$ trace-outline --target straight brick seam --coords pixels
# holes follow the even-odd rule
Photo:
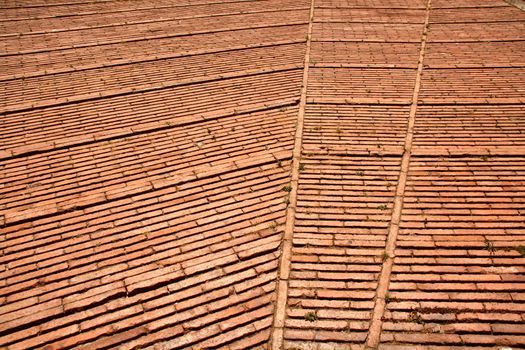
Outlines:
[[[154,20],[120,22],[95,26],[90,26],[66,28],[43,31],[39,31],[16,33],[0,34],[0,37],[8,38],[10,37],[38,35],[46,34],[50,34],[83,30],[87,30],[105,28],[134,25],[165,22],[195,19],[219,17],[262,13],[281,12],[305,10],[309,8],[303,7],[299,7],[297,8],[284,9],[262,10],[248,11],[244,12],[240,11],[207,15],[199,15],[178,17],[166,18]]]
[[[350,19],[345,21],[341,20],[336,20],[327,19],[323,20],[317,20],[313,22],[316,23],[339,23],[348,24],[352,23],[369,24],[397,24],[416,25],[423,24],[420,22],[408,22],[398,21],[400,22],[392,21],[380,21],[354,20]]]
[[[284,326],[286,315],[286,308],[288,292],[288,281],[291,268],[291,260],[293,233],[295,221],[295,214],[297,202],[297,195],[300,163],[301,157],[304,118],[306,103],[310,59],[311,43],[314,15],[315,0],[311,0],[311,3],[307,36],[303,76],[297,121],[297,126],[292,157],[291,174],[291,189],[289,197],[289,203],[286,213],[285,225],[281,248],[281,255],[279,258],[279,270],[277,280],[276,300],[274,314],[271,343],[271,349],[276,350],[280,350],[283,348]]]
[[[196,35],[201,34],[211,34],[223,32],[231,32],[244,30],[265,28],[286,27],[298,25],[306,25],[308,22],[298,21],[296,22],[292,22],[280,24],[265,25],[245,26],[240,27],[219,29],[210,31],[211,30],[206,30],[191,32],[183,32],[174,34],[166,35],[147,36],[122,40],[111,40],[103,42],[94,42],[86,44],[76,45],[70,46],[54,47],[46,49],[31,50],[5,53],[0,53],[0,57],[13,56],[19,55],[40,53],[65,50],[107,45],[152,40]]]
[[[318,104],[353,104],[376,105],[407,105],[407,106],[412,104],[412,100],[408,99],[402,99],[380,98],[333,98],[327,97],[315,98],[311,97],[307,99],[307,103]]]
[[[442,22],[438,21],[434,22],[430,22],[430,24],[438,24],[442,25],[453,24],[472,24],[493,23],[506,23],[523,22],[523,20],[519,19],[504,19],[500,20],[494,20],[474,21],[460,21],[448,22],[446,21]]]
[[[38,108],[42,108],[66,104],[75,103],[91,100],[125,95],[164,89],[200,83],[210,82],[227,79],[251,76],[301,69],[301,65],[285,65],[269,68],[263,68],[210,75],[202,77],[168,81],[162,83],[141,85],[122,89],[109,90],[70,97],[59,98],[57,99],[44,100],[34,103],[28,103],[9,106],[0,110],[0,115],[5,114],[25,111]]]
[[[313,39],[310,41],[317,42],[346,42],[357,43],[355,42],[362,43],[382,43],[380,44],[389,43],[420,43],[419,41],[415,40],[398,40],[376,39],[348,39],[342,38],[338,39],[330,38],[324,38],[320,39]],[[477,42],[479,41],[474,41]]]
[[[447,9],[460,9],[479,8],[491,8],[508,7],[509,5],[488,4],[486,5],[480,4],[476,4],[474,5],[469,5],[449,6],[445,6],[435,7],[435,9],[440,9],[438,10]]]
[[[384,64],[380,63],[364,64],[357,64],[353,63],[349,64],[343,63],[316,63],[311,65],[311,67],[318,68],[376,68],[380,69],[384,68],[393,69],[414,69],[415,67],[414,65],[404,64]]]
[[[260,103],[244,109],[240,108],[232,108],[224,110],[220,113],[215,112],[209,113],[198,114],[182,118],[176,118],[159,122],[155,122],[124,128],[110,130],[112,134],[108,135],[108,131],[104,131],[80,137],[67,138],[56,141],[45,142],[26,146],[22,146],[11,149],[0,150],[0,160],[24,157],[38,153],[42,153],[100,142],[124,138],[136,135],[165,130],[169,129],[193,124],[209,120],[216,120],[235,115],[239,115],[268,110],[295,105],[298,103],[298,99],[286,99],[271,103]]]
[[[444,156],[450,159],[457,159],[467,157],[478,157],[482,155],[504,157],[511,159],[517,156],[521,156],[525,154],[525,146],[516,145],[510,146],[453,146],[440,146],[442,145],[424,146],[420,145],[412,152],[412,156],[422,156],[430,158],[440,158]]]
[[[233,51],[247,50],[248,49],[269,47],[296,44],[305,42],[305,40],[286,40],[282,41],[271,42],[249,45],[241,45],[213,50],[205,49],[206,50],[183,51],[176,54],[168,54],[152,56],[136,56],[131,59],[122,59],[94,64],[90,64],[73,67],[69,67],[46,70],[38,71],[35,72],[0,76],[0,81],[5,81],[43,76],[75,72],[126,65],[138,63],[151,62],[168,59],[183,57],[203,55]]]
[[[116,0],[91,0],[93,1],[70,2],[59,3],[45,4],[40,4],[34,5],[24,6],[24,8],[33,8],[48,7],[65,6],[74,5],[93,4],[110,2],[114,2]],[[193,6],[202,5],[220,4],[227,3],[231,3],[246,2],[246,0],[236,0],[238,1],[232,0],[234,1],[221,1],[206,3],[202,3],[192,4],[190,3],[173,6],[170,7],[174,7]],[[19,6],[15,7],[0,7],[0,9],[17,9],[21,7]],[[126,9],[122,11],[127,11]],[[251,0],[256,1],[258,0]]]
[[[507,98],[504,97],[500,98],[468,98],[470,99],[462,98],[424,98],[420,99],[418,103],[421,105],[520,105],[525,103],[525,98]]]
[[[111,2],[115,0],[90,0],[92,1],[71,2],[56,3],[48,4],[40,4],[24,6],[24,8],[31,8],[50,7],[62,6],[67,5],[67,6],[74,5],[91,4],[102,3]],[[5,9],[17,9],[21,7],[22,6],[1,6],[0,10]]]
[[[66,207],[58,204],[53,208],[48,208],[45,210],[40,210],[39,214],[34,215],[34,208],[22,210],[8,210],[3,215],[4,221],[3,225],[9,226],[15,224],[53,216],[65,212],[72,210],[79,210],[92,207],[112,201],[137,196],[167,188],[198,180],[222,175],[241,170],[260,166],[290,159],[290,152],[287,150],[261,154],[261,153],[247,159],[242,159],[226,162],[219,165],[202,165],[197,168],[187,172],[178,174],[164,179],[147,180],[141,179],[130,182],[124,187],[120,189],[121,193],[112,190],[101,192],[94,201],[86,205],[76,207],[72,204]]]
[[[412,148],[415,120],[418,103],[419,90],[420,90],[427,35],[429,26],[429,21],[431,5],[432,0],[428,0],[424,29],[421,38],[421,46],[415,83],[413,93],[405,142],[405,150],[402,157],[400,172],[392,213],[386,244],[385,251],[387,255],[382,267],[376,292],[375,304],[365,345],[367,349],[375,349],[379,346],[380,340],[383,316],[386,308],[386,303],[385,299],[388,291],[392,270],[401,216]]]
[[[89,15],[95,15],[116,13],[129,12],[158,9],[172,8],[183,7],[202,6],[218,4],[239,3],[246,3],[246,1],[226,1],[224,2],[220,2],[202,3],[192,4],[190,3],[182,5],[170,5],[150,7],[141,7],[130,9],[119,10],[111,11],[102,11],[98,12],[94,11],[81,12],[73,14],[61,15],[36,16],[34,17],[21,17],[4,19],[0,19],[0,22],[21,21],[40,19],[56,18],[69,17],[77,17]],[[8,8],[0,8],[1,9],[16,9],[19,7],[10,7]],[[38,6],[34,6],[32,7],[51,6],[49,5],[40,5]]]
[[[524,63],[516,63],[494,64],[487,64],[485,65],[464,63],[458,64],[433,64],[425,65],[425,68],[438,70],[457,69],[478,69],[483,68],[481,69],[488,68],[520,68],[525,67],[525,60]]]
[[[490,38],[469,39],[459,40],[434,40],[430,41],[431,44],[440,43],[483,43],[488,42],[486,43],[503,42],[520,42],[525,41],[522,37],[519,37],[515,38],[508,39]],[[473,22],[474,25],[477,22]]]
[[[395,40],[363,39],[312,39],[313,42],[349,42],[356,43],[354,42],[365,43],[419,43],[419,41],[411,40]],[[431,41],[432,44],[439,43],[478,43],[485,42],[489,43],[500,42],[520,42],[525,41],[525,39],[521,38],[502,39],[494,38],[482,38],[478,39],[452,40],[435,40]]]
[[[426,7],[414,6],[404,6],[406,7],[398,6],[394,6],[390,7],[386,6],[375,6],[359,5],[351,6],[339,5],[341,6],[335,5],[318,5],[318,7],[316,8],[323,9],[365,9],[369,10],[371,9],[375,10],[379,9],[386,10],[424,10],[425,8]]]

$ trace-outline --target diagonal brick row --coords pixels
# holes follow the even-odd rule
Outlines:
[[[11,349],[316,349],[488,349],[519,348],[525,341],[525,197],[524,80],[524,12],[502,0],[298,0],[122,0],[5,0],[0,6],[1,61],[0,66],[0,287],[0,347]]]
[[[12,0],[14,1],[4,2],[1,8],[6,15],[6,21],[17,19],[24,20],[39,18],[54,17],[59,18],[63,17],[101,15],[108,13],[114,13],[123,12],[128,14],[128,16],[133,16],[134,11],[141,11],[147,9],[175,9],[179,12],[188,12],[190,13],[201,12],[207,8],[210,14],[216,14],[218,9],[229,9],[247,6],[249,8],[253,8],[259,6],[269,5],[269,2],[261,2],[241,0],[229,0],[225,1],[215,0],[190,1],[172,0],[138,0],[133,2],[108,0],[88,1],[42,1],[26,1]]]
[[[133,40],[151,36],[160,37],[168,36],[172,37],[196,34],[229,31],[237,29],[247,29],[254,25],[258,27],[268,27],[286,24],[300,24],[305,22],[307,11],[303,10],[295,11],[281,11],[273,13],[261,13],[232,15],[228,16],[175,20],[164,22],[157,22],[138,24],[132,24],[109,28],[97,27],[66,32],[51,32],[43,34],[34,34],[12,37],[4,37],[0,45],[0,54],[13,54],[37,52],[42,51],[46,52],[82,46],[86,47]]]
[[[281,241],[286,219],[291,161],[304,52],[305,25],[295,25],[289,11],[232,14],[241,9],[262,9],[269,2],[217,2],[208,9],[211,16],[180,21],[209,33],[176,36],[168,21],[154,21],[159,11],[133,10],[133,2],[106,2],[91,3],[43,4],[21,10],[7,10],[20,16],[77,13],[59,22],[64,30],[51,34],[37,34],[22,41],[49,38],[50,42],[34,42],[47,48],[62,42],[72,44],[71,36],[81,33],[73,28],[83,17],[82,11],[118,10],[121,19],[132,13],[146,15],[142,23],[109,29],[85,28],[86,37],[74,39],[79,42],[135,38],[131,41],[6,56],[0,74],[3,78],[2,157],[0,199],[0,344],[14,350],[41,347],[68,349],[180,347],[239,349],[266,347],[270,342]],[[150,38],[138,30],[153,28],[153,23],[170,31]],[[136,7],[178,6],[183,3],[142,1]],[[196,14],[205,7],[194,4],[183,7],[186,14]],[[231,16],[212,16],[226,10]],[[234,30],[241,24],[247,29]]]
[[[107,67],[94,68],[62,73],[43,75],[22,79],[0,81],[0,88],[5,99],[0,103],[0,107],[10,107],[14,109],[18,105],[25,105],[29,103],[37,103],[43,100],[71,99],[80,96],[99,92],[104,93],[109,90],[117,91],[142,86],[155,85],[200,78],[199,81],[211,80],[216,79],[221,75],[241,76],[242,72],[259,70],[278,69],[292,65],[301,66],[304,55],[304,44],[291,44],[289,45],[278,45],[256,48],[160,59],[148,59],[142,62],[138,61]]]
[[[4,170],[7,177],[14,181],[6,182],[1,191],[3,197],[0,201],[0,208],[4,211],[7,222],[62,211],[77,206],[86,205],[126,195],[131,187],[146,186],[155,181],[160,181],[180,173],[192,173],[205,166],[218,167],[234,160],[244,160],[254,155],[291,149],[290,139],[294,129],[295,108],[284,109],[226,118],[200,123],[194,126],[182,126],[162,132],[150,133],[107,142],[70,148],[66,151],[55,151],[6,162]],[[49,169],[53,169],[53,173],[49,174]],[[176,148],[172,142],[177,142]]]
[[[227,50],[233,46],[246,45],[261,43],[270,44],[277,41],[290,40],[304,40],[305,25],[282,25],[262,28],[248,28],[222,32],[170,37],[161,36],[137,38],[137,40],[126,42],[117,42],[105,45],[70,48],[55,51],[28,53],[21,55],[14,55],[3,57],[0,64],[2,76],[23,73],[53,69],[64,69],[78,66],[91,65],[102,66],[112,62],[124,60],[129,61],[138,56],[142,57],[146,56],[153,57],[167,55],[191,53],[197,50],[207,52],[213,52]]]
[[[40,108],[28,111],[11,113],[4,116],[4,128],[2,132],[5,150],[18,154],[41,149],[49,149],[123,135],[129,136],[137,131],[167,127],[178,124],[196,122],[206,119],[250,110],[250,108],[264,108],[269,104],[293,103],[300,80],[300,71],[294,69],[281,72],[263,74],[227,79],[216,79],[215,81],[164,88],[157,88],[135,93],[126,91],[124,95],[117,95],[102,99],[92,99],[76,103]],[[25,138],[20,137],[21,133]]]
[[[289,165],[285,158],[278,165],[274,158],[270,163],[238,170],[223,170],[222,174],[79,210],[48,219],[34,220],[29,224],[12,226],[6,234],[3,262],[8,268],[3,277],[7,284],[0,291],[8,304],[0,309],[3,315],[0,330],[3,334],[2,343],[11,344],[9,348],[25,348],[32,344],[43,344],[59,340],[52,330],[60,329],[67,338],[59,343],[63,348],[104,337],[104,341],[124,342],[122,332],[134,329],[142,337],[134,341],[135,346],[175,337],[183,331],[189,332],[185,344],[220,341],[209,337],[218,334],[198,331],[205,326],[214,324],[218,319],[228,319],[231,326],[223,325],[219,332],[244,323],[249,335],[267,328],[270,324],[256,326],[254,316],[234,317],[248,312],[267,318],[271,313],[271,291],[274,284],[277,255],[285,205],[282,186],[286,184]],[[79,326],[65,334],[61,328]],[[167,326],[178,329],[167,334]]]
[[[177,19],[185,19],[193,17],[215,17],[254,12],[269,12],[281,10],[283,11],[304,8],[308,8],[309,3],[305,1],[278,0],[260,1],[243,1],[227,3],[213,2],[206,4],[197,4],[192,6],[184,5],[179,1],[168,3],[139,1],[129,2],[98,2],[96,10],[85,8],[78,8],[72,12],[66,8],[62,11],[59,6],[48,7],[44,14],[33,13],[30,18],[16,18],[11,19],[8,17],[0,23],[3,35],[14,35],[21,32],[25,34],[55,31],[71,31],[85,28],[107,26],[105,27],[118,26],[131,23],[143,23],[167,21]],[[85,4],[84,7],[89,6],[93,4]],[[38,12],[38,7],[33,9]]]

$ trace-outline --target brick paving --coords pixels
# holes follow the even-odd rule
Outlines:
[[[0,349],[271,349],[275,350],[404,349],[520,349],[525,343],[525,12],[502,0],[4,0],[0,9]]]

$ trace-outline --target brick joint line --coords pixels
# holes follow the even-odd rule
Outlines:
[[[290,64],[292,65],[284,65],[267,68],[260,68],[209,75],[201,77],[176,80],[169,80],[158,83],[152,83],[130,87],[113,89],[104,91],[71,96],[33,102],[19,104],[9,105],[0,110],[0,115],[9,114],[36,109],[52,107],[55,106],[101,99],[133,94],[142,93],[173,88],[201,83],[207,83],[229,79],[248,77],[300,69],[300,65]]]
[[[279,101],[270,104],[266,103],[254,105],[250,108],[239,108],[227,109],[217,112],[196,114],[185,117],[171,119],[117,129],[111,129],[111,134],[108,135],[106,131],[92,134],[82,137],[63,138],[58,140],[44,142],[2,150],[0,148],[0,160],[19,158],[26,157],[31,155],[38,154],[93,144],[100,142],[121,139],[128,137],[166,130],[196,124],[204,121],[215,120],[233,116],[297,105],[298,99],[288,99]]]
[[[239,31],[265,28],[286,27],[304,25],[308,23],[301,21],[292,21],[292,22],[273,24],[269,25],[265,24],[262,25],[242,26],[230,28],[225,28],[213,30],[203,30],[191,32],[183,32],[159,35],[154,35],[138,37],[126,39],[117,39],[101,42],[92,42],[68,46],[63,46],[14,52],[0,53],[0,57],[14,56],[18,55],[42,53],[46,52],[70,50],[78,49],[97,46],[119,44],[170,38],[199,35],[200,34],[208,34]]]
[[[209,18],[229,16],[264,13],[275,12],[298,11],[307,9],[306,8],[298,7],[299,8],[283,9],[270,9],[264,10],[228,12],[224,13],[188,16],[166,18],[151,20],[133,21],[89,26],[54,29],[50,30],[38,31],[22,32],[16,33],[0,34],[0,37],[9,39],[13,37],[60,33],[65,32],[69,32],[87,30],[106,28],[126,26],[146,24],[154,23],[171,22],[186,20]]]
[[[0,81],[5,81],[28,78],[41,77],[39,76],[53,75],[99,69],[141,63],[192,56],[204,55],[234,51],[238,51],[284,45],[291,45],[305,42],[305,40],[283,40],[274,42],[258,43],[247,45],[239,45],[215,49],[188,50],[174,53],[150,56],[152,55],[136,56],[129,58],[121,59],[109,61],[105,61],[77,66],[73,66],[42,70],[28,73],[15,74],[0,76]]]
[[[298,184],[301,155],[305,108],[307,103],[307,93],[308,77],[310,61],[310,55],[314,17],[314,12],[315,0],[311,0],[304,64],[303,76],[297,121],[297,126],[292,157],[291,182],[291,189],[289,197],[289,204],[286,212],[285,227],[282,240],[281,249],[281,254],[279,260],[279,270],[277,280],[276,301],[275,305],[271,339],[271,349],[276,350],[280,350],[283,348],[284,328],[288,290],[288,282],[291,266],[292,243],[297,199]]]
[[[375,349],[379,346],[382,326],[382,320],[386,307],[386,300],[393,266],[393,262],[396,246],[403,204],[410,159],[412,151],[413,135],[419,92],[421,84],[421,77],[423,69],[423,62],[425,53],[426,41],[429,25],[429,19],[432,0],[427,1],[425,24],[421,38],[421,45],[417,71],[409,117],[405,142],[405,149],[402,157],[400,173],[399,177],[387,239],[385,250],[386,258],[383,264],[376,291],[376,296],[375,303],[365,347],[367,349]]]
[[[227,4],[245,2],[244,0],[240,1],[223,1],[207,3],[203,3],[191,4],[192,3],[173,5],[168,5],[148,7],[140,7],[117,10],[103,11],[89,11],[55,15],[43,15],[27,17],[18,17],[14,18],[0,19],[0,22],[24,21],[29,20],[50,19],[68,17],[79,17],[92,15],[109,14],[128,12],[132,12],[162,9],[168,9],[182,7],[202,6],[220,4]],[[44,5],[24,6],[27,7],[39,7],[62,6],[58,4],[48,4]],[[0,9],[16,9],[20,7],[0,7]],[[101,3],[106,1],[94,1],[91,3]],[[114,0],[109,0],[106,2],[110,2]],[[88,4],[92,2],[87,2],[84,4]]]
[[[62,214],[67,212],[92,208],[114,200],[120,200],[150,193],[164,189],[176,187],[193,181],[215,177],[235,172],[240,170],[258,167],[269,164],[273,164],[277,161],[289,160],[289,155],[288,151],[278,151],[261,155],[257,154],[247,159],[230,160],[219,165],[221,166],[204,165],[191,169],[185,173],[174,176],[150,180],[144,180],[140,179],[127,183],[125,187],[118,189],[123,191],[112,193],[111,190],[102,192],[100,198],[85,205],[77,205],[74,201],[67,204],[61,203],[52,208],[46,208],[40,207],[40,214],[34,214],[31,209],[20,211],[16,209],[10,212],[6,211],[1,217],[0,226],[10,226]]]

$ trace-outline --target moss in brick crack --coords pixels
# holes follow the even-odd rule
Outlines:
[[[424,324],[424,321],[422,317],[417,310],[412,310],[408,316],[407,320],[410,322],[420,324]]]
[[[495,254],[496,250],[497,250],[493,242],[487,239],[485,239],[485,249],[491,253],[491,254]]]
[[[387,292],[385,296],[385,303],[387,303],[387,304],[393,301],[393,297],[390,295],[391,294]]]
[[[287,186],[283,186],[282,190],[286,192],[291,192],[292,188],[290,185],[285,185]]]
[[[317,320],[317,316],[315,312],[307,312],[304,316],[305,320],[311,322],[313,322]]]
[[[514,249],[521,254],[522,257],[525,257],[525,246],[521,246],[521,245],[515,248]]]

